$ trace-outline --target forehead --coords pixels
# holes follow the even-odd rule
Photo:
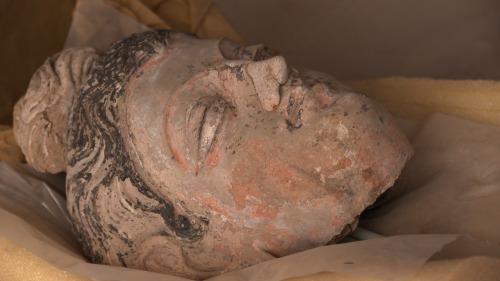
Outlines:
[[[168,106],[172,101],[174,92],[180,88],[197,73],[226,60],[219,49],[220,40],[204,40],[186,36],[182,36],[163,48],[139,69],[129,82],[125,91],[125,101],[121,114],[127,120],[123,127],[124,133],[135,137],[126,139],[131,148],[145,166],[154,168],[148,171],[160,171],[164,173],[169,173],[164,169],[175,169],[176,165],[172,161],[172,152],[166,142],[164,131],[164,122]]]
[[[126,90],[127,107],[135,105],[139,105],[138,111],[153,111],[152,114],[162,114],[164,110],[163,105],[168,102],[173,93],[196,74],[216,64],[219,64],[226,60],[220,50],[220,40],[206,40],[182,35],[170,44],[159,51],[157,55],[153,57],[137,70],[136,74],[131,77]],[[156,113],[155,109],[162,111]],[[129,112],[134,109],[132,107]]]
[[[141,91],[141,96],[147,99],[148,93],[154,93],[161,89],[163,95],[174,90],[191,78],[194,74],[203,70],[218,62],[225,60],[224,56],[220,53],[220,40],[208,40],[185,36],[176,39],[169,45],[160,50],[158,54],[152,58],[137,70],[137,75],[134,75],[129,82],[128,92]],[[148,91],[143,90],[148,87]]]

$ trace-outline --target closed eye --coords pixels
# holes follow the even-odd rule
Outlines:
[[[213,97],[198,100],[188,112],[187,125],[187,143],[188,154],[196,158],[196,172],[198,172],[199,168],[203,165],[204,161],[213,148],[215,141],[225,119],[226,111],[228,107],[228,103],[220,98]]]
[[[204,118],[203,118],[199,140],[198,159],[200,160],[205,158],[207,154],[211,151],[213,143],[221,125],[223,121],[224,114],[226,109],[226,103],[221,100],[216,100],[208,106],[205,111]]]

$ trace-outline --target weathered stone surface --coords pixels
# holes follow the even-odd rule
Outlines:
[[[67,160],[67,140],[69,113],[74,96],[86,79],[94,60],[97,56],[93,49],[87,48],[66,50],[47,59],[43,65],[36,71],[31,80],[26,94],[17,103],[14,109],[14,126],[16,141],[21,148],[29,164],[41,172],[59,173],[66,170]]]
[[[64,126],[68,129],[67,150],[57,150],[55,157],[66,158],[68,208],[77,234],[86,254],[95,262],[126,266],[196,278],[202,278],[337,241],[349,224],[355,224],[358,215],[394,182],[412,152],[411,147],[390,116],[381,106],[324,74],[311,71],[299,71],[288,67],[283,57],[271,57],[263,46],[240,47],[225,40],[200,40],[185,34],[166,31],[154,31],[130,37],[117,43],[107,53],[97,57],[91,67],[85,85],[76,91],[70,107],[65,105],[70,115]],[[18,113],[38,102],[27,95],[18,105]],[[24,122],[37,134],[52,134],[35,124]],[[28,129],[17,129],[18,140],[22,142]],[[29,91],[44,91],[43,87],[34,84]],[[34,154],[30,162],[40,163],[39,154]],[[66,95],[63,87],[59,94]]]

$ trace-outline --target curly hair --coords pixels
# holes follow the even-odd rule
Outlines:
[[[134,249],[148,241],[137,241],[133,231],[142,232],[145,224],[154,226],[152,232],[146,235],[152,237],[160,236],[170,241],[176,240],[191,244],[202,239],[208,225],[208,219],[193,214],[186,209],[178,210],[167,198],[161,197],[153,191],[137,172],[125,146],[125,141],[119,126],[120,119],[119,112],[128,82],[145,63],[161,55],[172,46],[177,37],[187,35],[165,30],[157,30],[131,36],[114,44],[107,53],[97,58],[84,88],[74,99],[69,122],[67,186],[68,208],[74,222],[75,230],[86,254],[95,262],[114,264],[116,260],[124,266],[137,267],[137,259],[134,255]],[[117,251],[113,243],[121,243],[127,250]],[[134,227],[121,227],[125,222]]]
[[[92,48],[76,48],[65,50],[48,58],[40,68],[36,71],[31,79],[26,93],[16,104],[14,110],[14,129],[16,141],[21,148],[29,164],[40,172],[56,173],[65,171],[67,163],[67,138],[69,113],[73,99],[82,87],[95,60],[98,56]]]

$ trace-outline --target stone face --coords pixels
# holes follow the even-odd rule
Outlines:
[[[72,100],[68,122],[67,157],[67,188],[68,208],[77,234],[86,254],[95,262],[132,267],[194,278],[203,278],[333,242],[339,239],[348,225],[356,223],[358,215],[383,192],[392,185],[412,153],[411,147],[389,114],[379,105],[325,74],[312,71],[298,71],[287,66],[284,57],[271,57],[263,46],[240,47],[226,40],[201,40],[185,34],[167,31],[154,31],[132,36],[117,43],[106,53],[94,60],[84,87],[80,87]],[[31,105],[27,96],[19,105],[20,110]],[[19,129],[17,138],[22,141],[25,132]]]

